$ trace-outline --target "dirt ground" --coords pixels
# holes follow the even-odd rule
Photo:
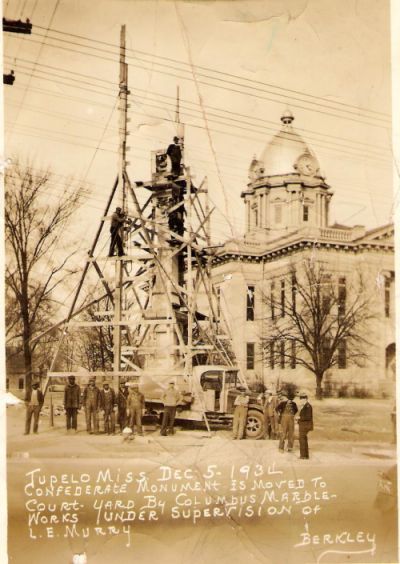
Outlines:
[[[230,430],[220,430],[209,434],[203,430],[190,431],[177,427],[175,436],[161,437],[158,429],[146,429],[145,438],[137,437],[127,444],[119,433],[113,436],[86,434],[83,412],[78,418],[79,433],[67,434],[63,415],[55,417],[55,427],[50,427],[48,416],[41,417],[38,435],[23,436],[25,409],[23,405],[7,407],[8,498],[9,518],[8,553],[10,562],[17,564],[48,562],[71,562],[71,551],[85,552],[89,564],[108,564],[112,558],[120,563],[160,561],[164,564],[246,564],[278,564],[384,563],[397,562],[397,519],[394,511],[384,514],[375,507],[379,471],[391,468],[397,459],[390,415],[392,406],[389,400],[326,399],[321,402],[313,402],[315,430],[309,435],[310,460],[299,460],[298,441],[293,452],[278,453],[277,441],[267,440],[232,441]],[[322,507],[321,513],[306,518],[300,514],[256,516],[250,519],[239,515],[221,518],[202,518],[194,524],[190,519],[165,517],[161,523],[133,522],[130,548],[125,547],[125,535],[83,538],[32,539],[28,531],[24,492],[27,473],[38,467],[47,475],[90,473],[94,475],[101,469],[108,468],[113,472],[156,473],[162,465],[167,465],[180,472],[191,470],[201,474],[214,464],[221,476],[221,493],[226,493],[231,474],[244,467],[257,468],[278,467],[285,480],[311,480],[321,476],[336,497]],[[81,502],[86,506],[83,523],[93,523],[95,518],[89,497]],[[301,545],[306,525],[320,544]],[[337,541],[332,545],[322,545],[323,534],[340,535],[332,538],[348,540],[344,543]],[[235,495],[243,499],[252,493],[248,482]],[[374,541],[356,544],[356,534],[373,536]],[[201,505],[193,493],[186,502]],[[177,503],[173,494],[167,498],[167,504]]]

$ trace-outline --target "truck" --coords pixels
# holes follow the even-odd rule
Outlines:
[[[176,421],[182,423],[189,422],[195,425],[207,424],[210,429],[226,428],[232,426],[235,399],[240,393],[240,387],[246,387],[249,398],[249,403],[245,436],[250,439],[263,439],[264,432],[263,395],[248,389],[239,376],[239,369],[233,366],[215,365],[198,365],[192,367],[192,373],[190,378],[176,377],[165,375],[163,382],[158,375],[156,384],[145,376],[140,379],[140,389],[145,395],[147,416],[145,420],[149,421],[151,417],[158,419],[162,416],[163,407],[161,396],[170,381],[174,381],[182,396],[182,401],[177,408]]]

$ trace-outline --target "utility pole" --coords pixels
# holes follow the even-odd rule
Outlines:
[[[120,137],[119,150],[118,183],[119,188],[118,201],[124,215],[127,215],[126,184],[126,169],[127,163],[126,158],[127,144],[126,146],[127,130],[127,110],[128,106],[127,99],[129,93],[128,88],[128,66],[125,61],[126,45],[126,26],[122,24],[120,36],[120,62],[119,85],[119,139]],[[113,330],[113,368],[115,373],[119,373],[121,369],[121,324],[123,273],[123,259],[115,258],[115,283],[114,306],[114,318],[115,324]],[[122,236],[125,250],[126,244],[127,232],[122,225]],[[115,374],[116,378],[120,378]]]
[[[194,313],[193,308],[193,281],[192,260],[193,260],[191,239],[192,237],[192,211],[191,188],[191,179],[189,167],[186,167],[185,175],[186,183],[186,228],[187,250],[187,266],[186,270],[187,280],[187,301],[188,305],[187,320],[187,348],[186,369],[191,373],[193,350],[193,317]]]

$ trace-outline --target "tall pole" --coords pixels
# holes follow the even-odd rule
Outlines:
[[[175,121],[178,125],[180,122],[180,93],[179,86],[177,86],[177,94],[175,118]],[[177,131],[177,135],[179,136],[179,131]]]
[[[126,158],[127,118],[128,75],[128,67],[125,61],[126,39],[126,27],[122,24],[120,38],[120,62],[119,85],[119,139],[120,137],[119,152],[118,180],[119,191],[118,200],[124,214],[127,212],[126,189]],[[122,259],[115,259],[115,279],[114,312],[113,347],[113,368],[115,373],[121,371],[121,321],[122,299],[123,271]],[[122,229],[122,237],[125,245],[125,231]],[[120,379],[115,375],[116,380]]]
[[[191,188],[191,179],[189,167],[186,167],[185,173],[186,187],[186,219],[187,225],[186,229],[187,247],[187,293],[188,315],[187,319],[188,323],[187,330],[187,348],[186,369],[191,375],[192,369],[191,371],[193,348],[193,289],[192,254],[192,248],[191,244],[192,230],[192,211]]]

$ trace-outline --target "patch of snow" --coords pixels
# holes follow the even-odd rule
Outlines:
[[[22,405],[24,402],[10,392],[6,392],[5,395],[5,402],[7,406]]]

